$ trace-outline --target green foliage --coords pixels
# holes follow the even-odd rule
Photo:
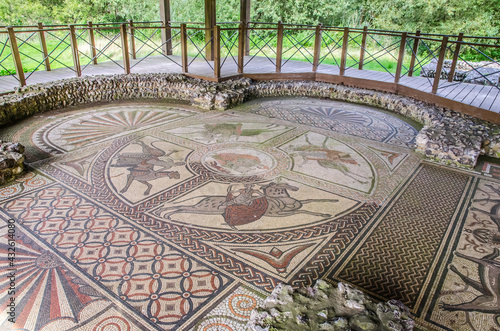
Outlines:
[[[251,21],[276,22],[281,20],[285,23],[312,24],[322,23],[325,25],[358,27],[367,25],[373,28],[409,31],[421,30],[427,33],[437,33],[456,34],[460,32],[470,35],[499,36],[500,32],[500,0],[358,0],[340,0],[333,2],[326,0],[251,0]],[[8,0],[1,0],[0,5],[0,25],[29,25],[41,22],[46,24],[57,23],[82,23],[87,21],[100,22],[119,22],[131,19],[138,21],[159,20],[159,0]],[[171,0],[171,15],[173,21],[204,22],[204,0]],[[240,0],[217,0],[217,18],[218,22],[239,21]]]

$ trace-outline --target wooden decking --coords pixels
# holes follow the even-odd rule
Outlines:
[[[309,62],[293,61],[283,61],[283,65],[280,73],[276,73],[274,59],[246,56],[245,61],[244,74],[237,74],[237,68],[236,59],[228,58],[223,63],[221,70],[221,79],[243,76],[261,80],[274,79],[298,79],[324,81],[396,93],[432,103],[500,124],[500,91],[499,87],[454,82],[450,83],[445,80],[441,80],[437,94],[431,94],[433,78],[402,76],[398,84],[394,84],[394,74],[384,72],[347,68],[344,75],[340,76],[338,66],[321,64],[315,74],[312,70],[312,66]],[[182,73],[180,56],[169,56],[170,60],[162,56],[145,58],[144,60],[131,60],[131,73]],[[49,71],[39,71],[26,74],[28,85],[50,82],[75,77],[75,72],[68,68]],[[123,74],[123,69],[114,62],[104,62],[94,65],[82,66],[82,75],[100,75]],[[196,59],[189,66],[188,75],[204,79],[214,80],[213,62]],[[12,92],[19,83],[14,76],[1,76],[0,81],[0,94]]]

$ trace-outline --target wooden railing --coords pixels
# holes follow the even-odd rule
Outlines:
[[[43,25],[0,27],[0,70],[5,74],[15,76],[22,87],[33,73],[42,69],[49,71],[58,67],[70,68],[78,77],[90,66],[98,65],[102,61],[111,62],[122,68],[124,73],[130,73],[146,59],[152,56],[160,56],[180,67],[181,72],[188,73],[193,67],[194,62],[200,60],[210,67],[215,78],[220,78],[223,71],[225,76],[245,73],[246,68],[257,58],[267,58],[274,67],[276,73],[280,73],[291,63],[297,60],[310,63],[310,72],[321,72],[327,64],[336,68],[333,75],[344,76],[353,70],[384,73],[392,82],[397,84],[407,77],[421,76],[426,78],[433,94],[460,84],[465,76],[474,73],[473,83],[479,82],[499,89],[496,73],[500,72],[498,57],[500,53],[500,38],[466,36],[461,33],[457,35],[445,35],[381,30],[358,28],[300,25],[294,24],[251,22],[245,25],[238,22],[220,23],[212,29],[206,29],[198,23],[187,23],[171,22],[167,27],[160,22],[129,22],[120,23],[95,23],[64,25]],[[171,37],[167,40],[162,40],[161,35]]]

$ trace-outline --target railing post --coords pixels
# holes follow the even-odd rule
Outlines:
[[[181,24],[180,28],[181,48],[182,71],[182,72],[187,74],[188,70],[188,58],[187,41],[187,37],[186,24]]]
[[[43,29],[43,23],[38,23],[38,28],[40,31],[39,30],[40,44],[41,48],[44,59],[44,64],[46,72],[47,71],[51,71],[50,62],[50,60],[48,56],[48,51],[47,49],[45,35]]]
[[[436,94],[439,86],[439,82],[443,65],[446,53],[447,48],[448,36],[444,36],[443,39],[441,46],[439,57],[435,74],[432,90],[432,94]]]
[[[79,56],[78,46],[77,39],[75,31],[75,26],[71,24],[70,26],[69,24],[70,36],[71,48],[74,66],[77,77],[81,77],[81,68]]]
[[[93,64],[96,65],[98,64],[97,59],[97,53],[96,49],[95,44],[94,30],[93,25],[91,21],[89,21],[88,24],[89,37],[90,51],[91,56],[93,60]]]
[[[402,69],[406,47],[407,32],[403,32],[401,38],[400,48],[399,50],[398,61],[396,70],[394,83],[398,84],[401,76]]]
[[[129,20],[130,36],[130,50],[132,58],[133,59],[135,60],[136,58],[136,54],[135,39],[135,35],[133,23],[133,20]]]
[[[281,72],[282,60],[282,56],[283,36],[283,25],[281,21],[278,22],[277,33],[277,41],[276,60],[276,72],[279,73]]]
[[[18,77],[20,84],[20,86],[25,86],[26,82],[22,64],[15,34],[14,29],[12,26],[8,26],[10,27],[7,27],[8,32],[11,51],[14,63],[16,69],[16,73]]]
[[[247,22],[247,24],[244,24],[245,38],[245,55],[248,56],[250,55],[250,30],[248,27],[250,23]]]
[[[347,53],[348,48],[349,28],[345,27],[344,30],[343,40],[342,47],[341,59],[339,75],[342,76],[344,76],[346,67]]]
[[[412,50],[412,54],[409,67],[408,76],[411,77],[413,76],[414,68],[416,57],[418,51],[419,43],[420,40],[419,37],[421,33],[421,31],[419,30],[417,30],[415,36],[414,42]]]
[[[214,48],[214,77],[216,78],[220,78],[221,74],[220,75],[221,69],[220,65],[221,63],[221,59],[220,55],[221,51],[220,46],[221,48],[220,37],[220,26],[216,25],[215,25],[213,29],[214,29],[214,34],[213,32],[214,40],[214,44],[213,42]]]
[[[459,33],[459,37],[458,35],[456,46],[455,49],[452,63],[449,74],[448,81],[451,82],[453,81],[454,76],[456,69],[457,64],[460,51],[461,47],[461,44],[463,40],[464,33]]]
[[[313,58],[313,72],[316,72],[319,65],[321,51],[322,33],[322,24],[319,24],[316,26],[315,35],[314,51]]]
[[[127,25],[126,23],[122,23],[120,26],[122,50],[123,61],[124,73],[126,74],[130,74],[130,61],[128,44]]]
[[[361,70],[363,69],[364,62],[364,58],[366,46],[367,34],[368,27],[366,26],[364,26],[362,34],[362,40],[360,52],[359,61],[359,65],[358,69]]]
[[[245,42],[246,36],[246,31],[245,26],[242,22],[239,26],[238,47],[238,73],[243,73],[244,65],[245,48],[246,40]]]

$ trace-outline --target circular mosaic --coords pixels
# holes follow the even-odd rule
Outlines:
[[[256,144],[244,143],[229,143],[225,144],[215,144],[200,148],[190,155],[188,162],[194,171],[200,173],[209,172],[216,179],[225,182],[238,182],[267,180],[275,178],[281,174],[282,172],[291,168],[291,160],[284,152],[276,148],[264,148]]]
[[[247,176],[262,175],[274,169],[278,162],[269,154],[254,149],[244,148],[227,148],[205,154],[202,158],[202,164],[208,169],[221,175],[236,176],[236,177]]]

